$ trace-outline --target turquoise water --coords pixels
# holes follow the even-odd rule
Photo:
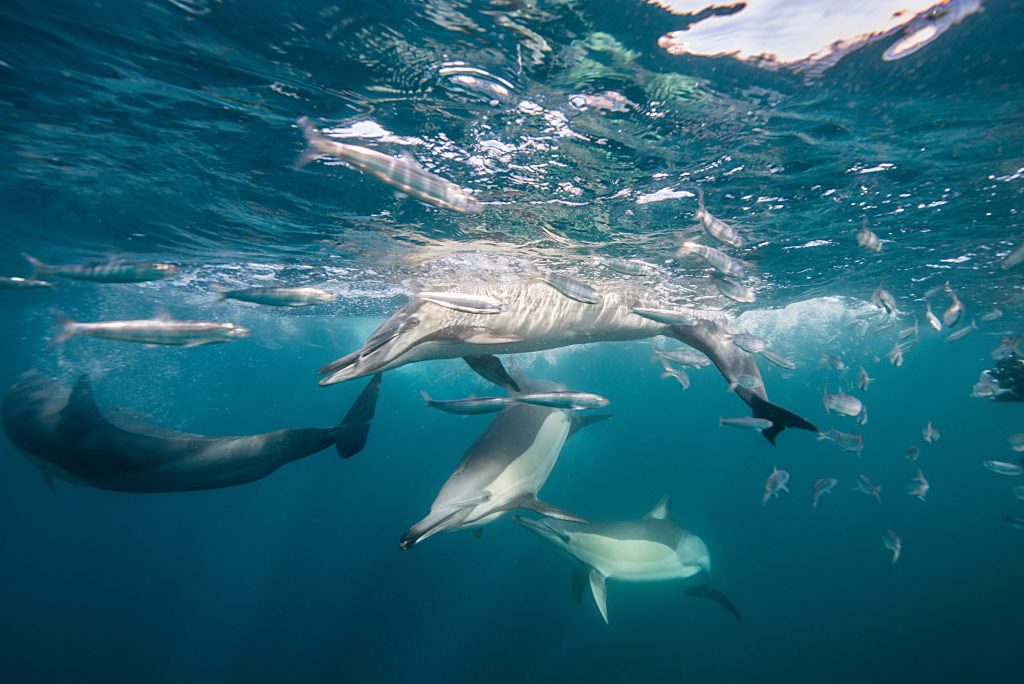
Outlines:
[[[690,389],[659,378],[650,340],[579,346],[503,357],[517,373],[604,395],[613,417],[569,438],[540,498],[589,519],[636,519],[670,493],[675,522],[702,538],[710,550],[713,583],[741,610],[742,623],[714,603],[683,595],[698,579],[651,583],[608,582],[610,624],[605,625],[588,591],[577,606],[570,590],[571,563],[507,518],[489,524],[479,541],[466,531],[440,534],[401,552],[399,536],[427,513],[442,484],[490,419],[424,410],[419,390],[444,399],[497,392],[458,359],[424,361],[386,372],[365,451],[344,462],[331,449],[291,463],[257,483],[170,495],[114,492],[56,479],[51,493],[36,467],[7,440],[0,441],[0,673],[16,682],[439,681],[1019,681],[1024,533],[1003,520],[1024,510],[1010,489],[1023,481],[984,469],[983,460],[1019,461],[1006,439],[1021,430],[1021,405],[968,396],[1003,334],[1020,329],[1024,271],[1000,266],[1022,239],[1022,3],[990,1],[920,50],[896,62],[881,59],[896,35],[866,45],[816,77],[717,57],[667,54],[657,38],[686,27],[688,19],[639,2],[246,3],[181,1],[148,3],[5,3],[0,10],[0,178],[4,200],[0,276],[30,276],[24,252],[54,264],[126,258],[175,263],[176,277],[141,284],[99,284],[58,278],[54,290],[0,290],[0,385],[35,367],[69,387],[83,372],[92,377],[99,406],[127,408],[137,421],[198,434],[237,435],[338,424],[366,380],[317,387],[317,368],[354,350],[417,290],[526,279],[533,265],[573,275],[607,292],[630,287],[673,303],[728,312],[734,329],[754,332],[799,365],[792,372],[758,362],[771,400],[818,425],[864,435],[860,458],[806,431],[786,430],[774,448],[756,434],[718,426],[718,418],[750,415],[713,366],[690,371]],[[292,168],[304,145],[295,120],[305,114],[338,139],[390,153],[411,152],[422,166],[474,192],[484,211],[465,215],[425,205],[336,160]],[[50,308],[83,322],[154,317],[233,322],[252,331],[247,339],[196,348],[155,348],[83,337],[52,345],[58,327]],[[710,212],[740,229],[748,245],[726,251],[753,264],[743,282],[758,293],[752,305],[720,297],[697,259],[672,257],[683,239],[694,239],[695,188],[704,190]],[[1005,315],[955,343],[925,325],[925,293],[947,281],[966,305],[964,324],[997,306]],[[338,297],[332,304],[290,310],[216,299],[214,289],[274,284],[322,287]],[[856,324],[880,281],[899,304],[896,326],[861,338]],[[870,413],[867,425],[824,412],[824,383],[862,398]],[[643,259],[659,267],[654,276],[622,276],[594,265],[594,256]],[[916,318],[920,341],[895,368],[885,356]],[[774,466],[790,472],[789,491],[761,506],[764,483]],[[507,85],[484,96],[451,78],[460,73]],[[880,254],[858,247],[855,234],[865,220],[883,242]],[[932,485],[924,502],[903,491],[919,467]],[[882,486],[880,503],[852,488],[861,473]],[[812,510],[813,484],[826,475],[839,480]],[[851,370],[841,374],[820,363],[823,353],[840,354]],[[897,564],[881,540],[891,528],[903,541]],[[877,380],[865,392],[854,387],[860,364]],[[929,299],[940,318],[950,299],[941,291]],[[926,445],[920,432],[930,420],[942,436]]]

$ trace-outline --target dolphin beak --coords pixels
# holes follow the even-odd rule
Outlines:
[[[557,543],[568,544],[570,540],[569,535],[555,528],[543,520],[535,520],[516,515],[512,518],[514,520],[539,536],[553,543]]]

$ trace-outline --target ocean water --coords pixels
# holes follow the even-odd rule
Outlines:
[[[580,606],[572,599],[570,561],[505,516],[476,539],[466,530],[436,535],[403,552],[399,536],[420,518],[491,416],[461,417],[423,408],[420,390],[442,399],[502,393],[456,359],[428,360],[386,371],[365,450],[345,461],[329,448],[239,487],[161,494],[119,493],[55,478],[51,492],[36,466],[7,439],[0,440],[0,675],[8,682],[677,682],[1021,681],[1023,532],[1004,520],[1024,513],[1010,489],[1024,480],[987,471],[983,460],[1020,461],[1006,439],[1022,430],[1024,405],[969,396],[1001,338],[1022,329],[1024,266],[1003,268],[1024,237],[1024,46],[1019,39],[1022,2],[951,3],[930,14],[937,36],[918,50],[890,60],[924,3],[894,21],[886,1],[863,3],[873,28],[857,25],[842,3],[753,1],[733,15],[695,3],[536,1],[251,2],[200,0],[35,3],[11,0],[0,5],[1,276],[32,276],[25,252],[54,265],[127,258],[174,263],[177,275],[151,283],[111,284],[56,278],[53,290],[0,290],[0,386],[9,387],[31,367],[70,387],[82,373],[92,378],[98,405],[128,410],[136,421],[210,436],[336,425],[366,385],[364,378],[320,388],[316,369],[354,350],[416,291],[526,281],[536,267],[573,275],[606,292],[642,292],[672,304],[718,311],[798,364],[792,372],[759,361],[770,400],[827,429],[864,435],[859,457],[802,430],[785,430],[774,447],[755,433],[719,427],[719,418],[750,415],[713,366],[690,371],[690,389],[660,378],[651,340],[586,344],[502,357],[515,374],[607,396],[612,417],[569,438],[540,498],[592,520],[637,520],[665,494],[673,496],[672,519],[707,543],[712,581],[742,612],[741,622],[713,602],[684,595],[700,578],[644,583],[608,580],[609,625],[586,591]],[[403,155],[475,194],[484,210],[463,214],[424,204],[334,158],[294,168],[303,147],[299,116],[307,116],[336,140]],[[80,322],[153,318],[233,322],[252,331],[247,339],[195,348],[154,347],[82,337],[54,345],[59,324],[51,309]],[[674,256],[681,241],[702,236],[694,215],[699,187],[711,212],[740,230],[747,245],[722,250],[745,261],[758,301],[742,305],[720,296],[699,259]],[[319,286],[337,296],[333,303],[294,309],[218,300],[214,289],[270,285]],[[978,330],[954,342],[925,324],[926,294],[948,282]],[[824,412],[825,385],[863,399],[868,423]],[[658,267],[652,276],[624,276],[599,266],[598,258],[639,258]],[[871,295],[881,284],[898,302],[894,327],[880,330]],[[897,368],[885,356],[916,319],[920,339]],[[775,467],[790,472],[789,490],[761,505],[766,479]],[[924,502],[904,493],[919,467],[932,486]],[[856,49],[828,60],[809,57],[840,38]],[[839,484],[812,509],[814,481],[831,475]],[[859,474],[881,485],[881,502],[852,489]],[[883,242],[878,254],[857,246],[864,222]],[[898,563],[881,541],[888,529],[902,539]],[[951,300],[942,289],[928,299],[940,318]],[[876,379],[866,392],[854,386],[861,365]],[[824,353],[842,356],[845,373],[822,363]],[[921,438],[929,421],[942,433],[933,445]],[[736,24],[762,7],[772,20]],[[670,54],[671,34],[691,52]],[[995,306],[1002,318],[980,321]]]

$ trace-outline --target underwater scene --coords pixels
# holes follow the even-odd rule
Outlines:
[[[0,2],[0,320],[0,413],[0,678],[6,682],[1021,682],[1024,598],[1024,50],[1021,0],[748,0],[734,4],[684,0],[150,0]]]

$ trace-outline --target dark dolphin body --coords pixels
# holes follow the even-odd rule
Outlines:
[[[343,459],[358,453],[364,447],[379,392],[380,374],[374,376],[339,425],[333,428],[285,429],[251,436],[213,437],[172,431],[146,424],[111,420],[96,405],[88,376],[80,376],[70,395],[56,380],[35,371],[28,371],[10,388],[3,400],[2,417],[9,440],[39,466],[48,480],[52,476],[103,489],[132,492],[171,492],[220,488],[252,482],[270,474],[283,465],[334,446]]]

